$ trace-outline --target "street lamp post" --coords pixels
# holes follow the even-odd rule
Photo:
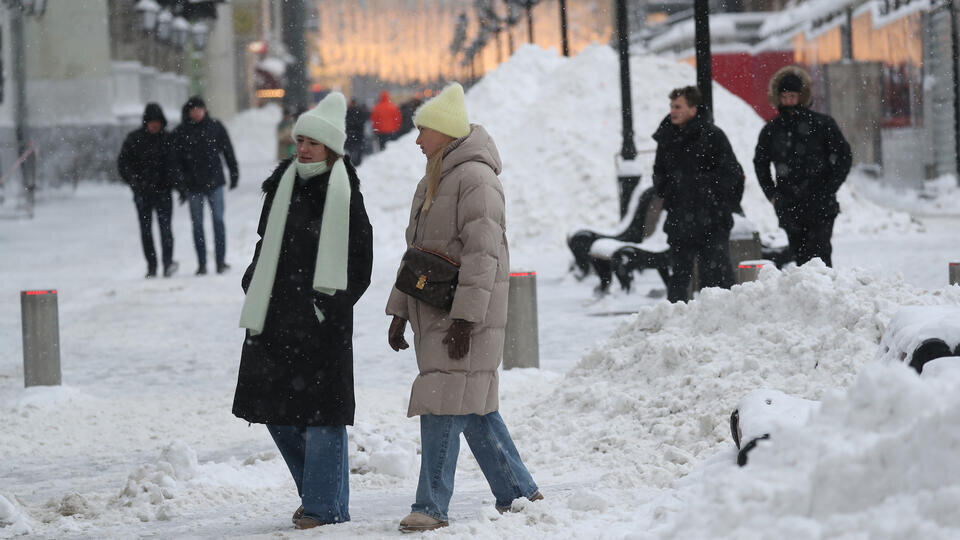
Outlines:
[[[712,84],[712,60],[710,42],[709,15],[709,7],[708,0],[695,0],[694,5],[695,39],[697,82],[702,98],[701,108],[706,119],[713,121]]]
[[[626,0],[616,0],[617,35],[620,69],[621,101],[622,119],[622,147],[617,161],[618,169],[618,180],[620,203],[620,217],[625,216],[627,209],[627,204],[633,191],[640,182],[641,175],[636,158],[638,153],[634,141],[631,88],[630,77],[629,33],[626,4]]]
[[[283,99],[284,106],[290,110],[301,110],[306,108],[308,103],[307,92],[306,63],[306,45],[304,25],[305,15],[305,9],[304,0],[287,0],[282,3],[282,34],[283,42],[293,60],[292,64],[287,66],[285,77],[285,91]]]
[[[566,0],[560,0],[559,2],[560,20],[561,30],[562,52],[563,56],[568,57],[569,55],[569,49],[567,27],[567,17]]]

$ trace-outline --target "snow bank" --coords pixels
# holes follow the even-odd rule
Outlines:
[[[0,535],[6,536],[27,535],[33,532],[26,518],[20,510],[18,506],[5,496],[0,495]]]
[[[663,303],[640,309],[594,350],[549,394],[536,416],[510,428],[528,436],[521,447],[532,460],[556,468],[559,461],[604,471],[599,483],[606,486],[667,488],[720,448],[732,448],[728,419],[738,401],[754,389],[768,388],[806,399],[819,399],[829,390],[849,386],[863,365],[875,357],[883,328],[901,305],[960,304],[960,287],[934,291],[919,290],[897,278],[879,278],[865,270],[835,270],[813,263],[782,272],[765,266],[758,281],[735,287],[731,290],[709,289],[689,305]],[[552,434],[547,440],[530,436],[546,429]]]
[[[530,246],[563,250],[566,232],[584,224],[597,228],[611,227],[618,222],[615,157],[621,146],[620,104],[617,54],[610,47],[595,45],[568,59],[534,46],[522,46],[508,61],[482,79],[466,94],[471,121],[484,125],[497,142],[504,165],[501,177],[506,194],[509,238],[514,249]],[[406,227],[413,190],[424,170],[425,160],[415,145],[415,131],[389,144],[384,152],[366,158],[359,170],[368,207],[385,246],[397,243],[397,231]],[[696,83],[695,69],[690,65],[654,56],[635,56],[632,60],[634,127],[644,175],[643,186],[649,186],[655,147],[651,136],[668,111],[668,94],[671,89]],[[747,176],[743,205],[747,215],[765,233],[777,229],[776,219],[755,178],[752,164],[753,152],[763,121],[749,105],[717,84],[714,89],[717,124],[724,129]],[[837,223],[838,232],[870,233],[888,230],[911,230],[909,216],[880,208],[846,186],[839,191],[842,213]]]
[[[960,528],[960,517],[955,510],[960,501],[960,369],[947,370],[934,377],[921,377],[901,363],[868,363],[849,389],[825,392],[821,406],[803,427],[780,430],[775,438],[762,442],[751,452],[749,464],[741,470],[724,457],[711,462],[682,485],[677,495],[688,501],[684,509],[659,531],[662,537],[712,537],[720,530],[730,537],[754,537],[761,531],[768,537],[813,538],[852,536],[875,538],[956,538]]]

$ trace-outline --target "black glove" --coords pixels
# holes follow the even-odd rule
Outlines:
[[[466,356],[469,351],[471,334],[473,323],[468,321],[458,319],[454,319],[445,336],[442,340],[442,343],[448,346],[448,353],[451,358],[455,360],[461,359]]]
[[[391,348],[395,351],[406,350],[409,346],[404,337],[405,330],[407,321],[399,316],[394,316],[388,331],[388,342]]]
[[[238,176],[231,175],[231,177],[229,187],[232,190],[236,188],[238,184]]]

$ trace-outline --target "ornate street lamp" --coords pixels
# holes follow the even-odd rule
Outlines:
[[[186,46],[191,27],[189,22],[181,16],[177,16],[173,20],[171,25],[173,33],[173,42],[177,47],[182,48]]]
[[[195,49],[200,50],[204,49],[208,41],[209,29],[205,23],[201,22],[197,22],[192,25],[191,32]]]
[[[159,4],[154,0],[140,0],[135,6],[135,8],[141,15],[142,28],[148,32],[152,32],[156,28],[157,24],[158,14],[160,10]]]
[[[157,18],[156,30],[158,39],[162,41],[166,41],[170,39],[171,35],[171,25],[173,20],[173,16],[169,10],[162,10],[159,14]]]

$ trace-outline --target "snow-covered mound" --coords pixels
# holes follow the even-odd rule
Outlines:
[[[566,232],[576,226],[611,227],[618,221],[615,157],[621,146],[620,104],[617,54],[608,46],[595,45],[568,59],[533,46],[522,46],[509,60],[483,78],[466,94],[471,121],[484,125],[498,144],[504,165],[501,177],[507,197],[508,231],[512,247],[519,248],[529,244],[548,249],[563,249]],[[415,131],[389,144],[383,153],[366,158],[360,169],[365,197],[380,231],[378,241],[397,244],[397,231],[405,227],[414,186],[424,172],[425,159],[415,145]],[[669,110],[668,94],[673,88],[695,84],[695,70],[691,65],[653,56],[635,56],[631,62],[635,138],[645,172],[643,186],[649,186],[656,144],[650,137]],[[747,176],[743,206],[748,217],[766,233],[776,228],[776,219],[755,178],[752,164],[753,152],[763,121],[748,104],[719,85],[714,86],[714,99],[717,123],[726,133]],[[839,194],[842,212],[836,230],[860,233],[911,228],[909,216],[878,207],[844,186]]]
[[[866,365],[849,389],[825,392],[820,407],[801,428],[783,429],[751,452],[749,464],[741,470],[722,454],[684,481],[676,495],[687,504],[658,531],[661,537],[686,538],[716,537],[721,530],[728,537],[827,538],[852,537],[885,539],[908,538],[956,538],[960,530],[960,521],[955,510],[960,500],[960,369],[942,370],[936,377],[920,376],[901,363],[876,362]]]
[[[850,386],[863,365],[874,359],[884,327],[902,305],[960,305],[960,288],[953,287],[938,291],[919,290],[897,278],[881,279],[864,270],[835,270],[813,262],[801,268],[792,267],[783,272],[764,267],[759,280],[726,290],[706,289],[694,303],[664,304],[643,308],[619,327],[574,369],[544,403],[536,418],[511,430],[537,432],[546,424],[554,436],[543,440],[528,436],[523,448],[533,459],[564,460],[609,471],[600,483],[612,486],[669,487],[698,463],[722,448],[733,448],[728,421],[729,415],[743,397],[757,388],[769,388],[802,398],[817,400],[830,390]]]

